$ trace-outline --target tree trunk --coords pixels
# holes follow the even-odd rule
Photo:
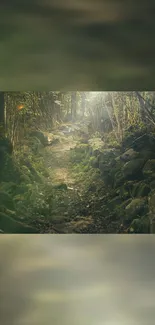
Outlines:
[[[82,115],[84,118],[85,114],[86,102],[86,95],[83,91],[81,94],[81,103]]]
[[[4,96],[4,92],[0,91],[0,134],[1,138],[3,136],[5,136],[5,111]]]
[[[71,111],[72,121],[75,121],[76,117],[76,92],[72,92],[71,95]]]

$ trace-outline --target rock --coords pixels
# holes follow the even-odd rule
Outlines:
[[[146,133],[144,134],[135,140],[132,144],[132,148],[137,151],[139,151],[143,149],[147,149],[149,148],[150,150],[154,150],[155,146],[155,137],[153,135],[147,134]]]
[[[131,191],[133,197],[144,197],[148,195],[151,190],[149,186],[143,182],[139,182],[133,185],[133,188],[132,193]]]
[[[136,124],[136,126],[132,126],[127,129],[126,130],[124,136],[124,138],[122,142],[122,147],[123,151],[127,148],[131,148],[134,141],[145,134],[146,132],[146,128],[140,129],[139,129]]]
[[[116,207],[121,205],[122,203],[122,199],[120,197],[116,197],[114,198],[108,202],[107,207],[111,210],[115,209]]]
[[[101,162],[99,165],[99,168],[101,172],[101,176],[103,180],[105,185],[109,186],[113,186],[114,182],[114,178],[112,174],[111,175],[111,170],[110,166],[105,164]]]
[[[4,209],[9,209],[13,211],[15,210],[15,208],[13,200],[11,196],[5,192],[1,191],[0,192],[0,210],[1,212],[4,207],[6,208]]]
[[[126,182],[117,190],[121,198],[125,199],[125,200],[129,198],[130,198],[133,187],[134,186],[134,182],[133,181],[130,181]]]
[[[148,160],[144,166],[143,169],[143,175],[146,177],[152,176],[154,174],[155,176],[155,159],[150,159],[152,160]]]
[[[32,233],[34,234],[39,232],[34,227],[28,226],[21,222],[19,222],[5,214],[1,212],[0,213],[0,229],[6,233],[13,234],[22,234],[26,233],[28,234]]]
[[[134,233],[141,233],[146,234],[150,233],[150,223],[148,215],[144,216],[142,218],[138,218],[133,220],[130,226],[130,230],[132,228]]]
[[[79,217],[78,219],[74,220],[69,223],[68,222],[67,228],[69,233],[74,233],[72,232],[79,233],[83,231],[87,231],[87,227],[89,227],[92,223],[93,225],[93,218],[91,216],[88,216],[84,217]]]
[[[126,212],[125,221],[130,224],[132,221],[138,217],[143,216],[147,214],[149,210],[148,207],[147,200],[143,198],[134,198],[136,199],[132,199],[132,201],[126,206],[125,211]]]
[[[0,157],[3,156],[4,153],[10,154],[11,155],[13,151],[13,146],[11,142],[8,138],[4,137],[1,137],[0,140]]]
[[[150,184],[150,186],[151,190],[155,190],[155,180],[153,180]]]
[[[54,189],[59,190],[67,190],[68,187],[67,186],[65,183],[61,183],[63,184],[58,184],[53,186]]]
[[[35,130],[37,131],[33,131],[30,133],[30,137],[35,137],[39,139],[42,145],[46,146],[47,144],[48,146],[48,138],[43,132],[39,131]]]
[[[120,151],[119,150],[112,148],[114,149],[104,149],[104,151],[102,152],[100,152],[99,157],[99,162],[110,163],[110,161],[116,158],[120,153]]]
[[[116,188],[124,184],[125,180],[124,174],[123,174],[122,170],[118,171],[117,171],[114,178],[114,188]]]
[[[126,207],[132,202],[132,198],[129,198],[129,199],[125,201],[121,204],[120,208],[125,210]]]
[[[132,149],[130,149],[126,151],[125,152],[124,154],[119,157],[120,159],[121,160],[125,162],[127,162],[133,159],[138,158],[139,154],[139,153],[135,151],[131,148]]]
[[[141,150],[139,153],[139,158],[142,158],[146,160],[146,161],[152,159],[154,159],[155,157],[155,151],[152,151],[148,149],[144,149],[146,150]]]
[[[124,202],[119,204],[115,206],[114,211],[113,209],[114,216],[115,214],[115,219],[119,220],[119,223],[120,221],[123,225],[124,224],[125,216],[126,215],[125,210],[126,206],[130,204],[132,200],[133,199],[129,199],[125,201]],[[122,202],[122,200],[120,201]]]
[[[139,159],[135,159],[130,161],[126,163],[125,164],[123,167],[123,173],[125,178],[128,179],[141,179],[142,177],[142,169],[145,163],[145,160],[143,159],[137,158]]]
[[[151,192],[148,198],[149,210],[151,214],[155,214],[155,190]]]

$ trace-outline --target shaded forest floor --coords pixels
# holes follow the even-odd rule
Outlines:
[[[89,162],[89,153],[86,160],[85,159],[87,144],[83,143],[88,141],[77,135],[71,134],[73,135],[64,136],[61,140],[62,142],[46,148],[46,159],[45,163],[50,175],[48,182],[51,183],[54,189],[54,198],[53,203],[51,206],[51,221],[49,216],[41,225],[40,232],[45,233],[116,233],[120,225],[120,219],[116,222],[111,219],[107,209],[107,216],[103,210],[107,199],[107,195],[103,180],[101,180],[100,173],[93,169],[92,168]],[[76,161],[74,155],[77,147],[85,149],[80,160]],[[84,157],[84,162],[81,161]]]
[[[59,129],[53,130],[47,134],[38,131],[26,140],[22,146],[11,156],[5,156],[0,172],[0,231],[6,233],[104,233],[150,233],[150,216],[155,212],[155,134],[135,126],[134,130],[128,130],[121,145],[116,143],[114,134],[104,135],[104,141],[99,134],[90,134],[84,131],[84,126],[82,122],[68,125],[62,125]],[[44,145],[44,135],[49,141]]]
[[[65,233],[88,233],[88,228],[92,225],[94,221],[88,210],[88,202],[84,202],[85,188],[85,183],[81,184],[81,180],[79,177],[80,172],[76,173],[73,168],[73,162],[71,162],[71,152],[77,145],[79,141],[79,136],[69,136],[64,136],[62,142],[52,146],[46,147],[46,166],[50,174],[49,183],[51,182],[54,188],[55,192],[55,199],[52,206],[51,213],[51,222],[48,218],[44,224],[43,229],[41,226],[41,232],[46,233],[52,232]]]

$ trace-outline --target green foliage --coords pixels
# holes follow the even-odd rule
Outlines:
[[[38,231],[35,228],[23,226],[21,220],[24,220],[27,224],[31,225],[36,218],[36,215],[40,216],[41,215],[45,216],[49,215],[51,208],[47,202],[47,188],[47,178],[49,174],[45,166],[44,160],[46,158],[40,155],[39,149],[35,155],[33,148],[31,145],[27,147],[23,146],[23,150],[17,150],[13,156],[6,155],[5,160],[3,164],[3,172],[1,173],[0,186],[0,229],[7,233],[14,232],[29,233]]]
[[[134,233],[141,233],[148,234],[150,231],[150,224],[148,216],[147,215],[145,216],[141,217],[143,218],[138,218],[133,220],[130,226],[130,230],[132,228]]]

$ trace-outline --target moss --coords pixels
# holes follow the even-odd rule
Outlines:
[[[107,207],[111,210],[112,210],[118,207],[122,204],[122,199],[120,197],[116,197],[110,200],[109,201],[107,205]]]
[[[150,233],[150,222],[148,216],[147,215],[140,218],[134,219],[131,224],[130,226],[130,230],[132,228],[134,233],[142,233],[146,234]]]
[[[34,139],[34,137],[38,139],[39,139],[40,143],[44,146],[46,146],[48,143],[48,138],[47,137],[43,132],[39,131],[35,130],[37,131],[34,131],[30,133],[30,137],[33,137]]]
[[[149,205],[150,211],[153,215],[155,212],[155,190],[153,190],[150,194],[148,198]]]
[[[152,160],[148,160],[145,165],[143,169],[143,174],[145,177],[152,176],[152,174],[155,174],[155,159],[150,159]]]
[[[143,198],[135,198],[126,206],[125,211],[125,219],[124,219],[127,224],[130,224],[132,221],[133,220],[138,217],[143,216],[147,213],[148,213],[149,208],[148,210],[147,200]]]
[[[15,209],[12,197],[8,193],[4,192],[1,191],[0,194],[0,206],[4,206],[9,209],[12,210],[14,210]]]
[[[132,178],[137,179],[140,177],[142,177],[142,169],[145,163],[145,160],[143,159],[137,158],[139,159],[135,159],[128,162],[124,165],[123,169],[123,173],[125,178],[128,179]]]
[[[33,233],[38,233],[38,232],[35,228],[27,226],[22,223],[15,220],[4,213],[0,212],[0,229],[5,233],[12,233],[10,234],[17,233],[28,233],[26,234]]]
[[[142,182],[140,182],[136,183],[133,187],[132,194],[133,197],[144,197],[148,195],[151,190],[149,186],[146,184]]]
[[[118,188],[117,192],[120,196],[122,198],[126,200],[127,199],[131,196],[131,192],[134,185],[132,184],[135,184],[131,181],[127,182],[126,182],[119,188]]]
[[[153,180],[150,184],[150,186],[151,190],[155,190],[155,180]]]
[[[124,184],[125,180],[124,174],[123,174],[122,170],[118,171],[117,171],[115,175],[114,186],[116,188]]]
[[[98,158],[94,157],[90,157],[90,162],[92,167],[95,168],[99,168],[99,163]]]

